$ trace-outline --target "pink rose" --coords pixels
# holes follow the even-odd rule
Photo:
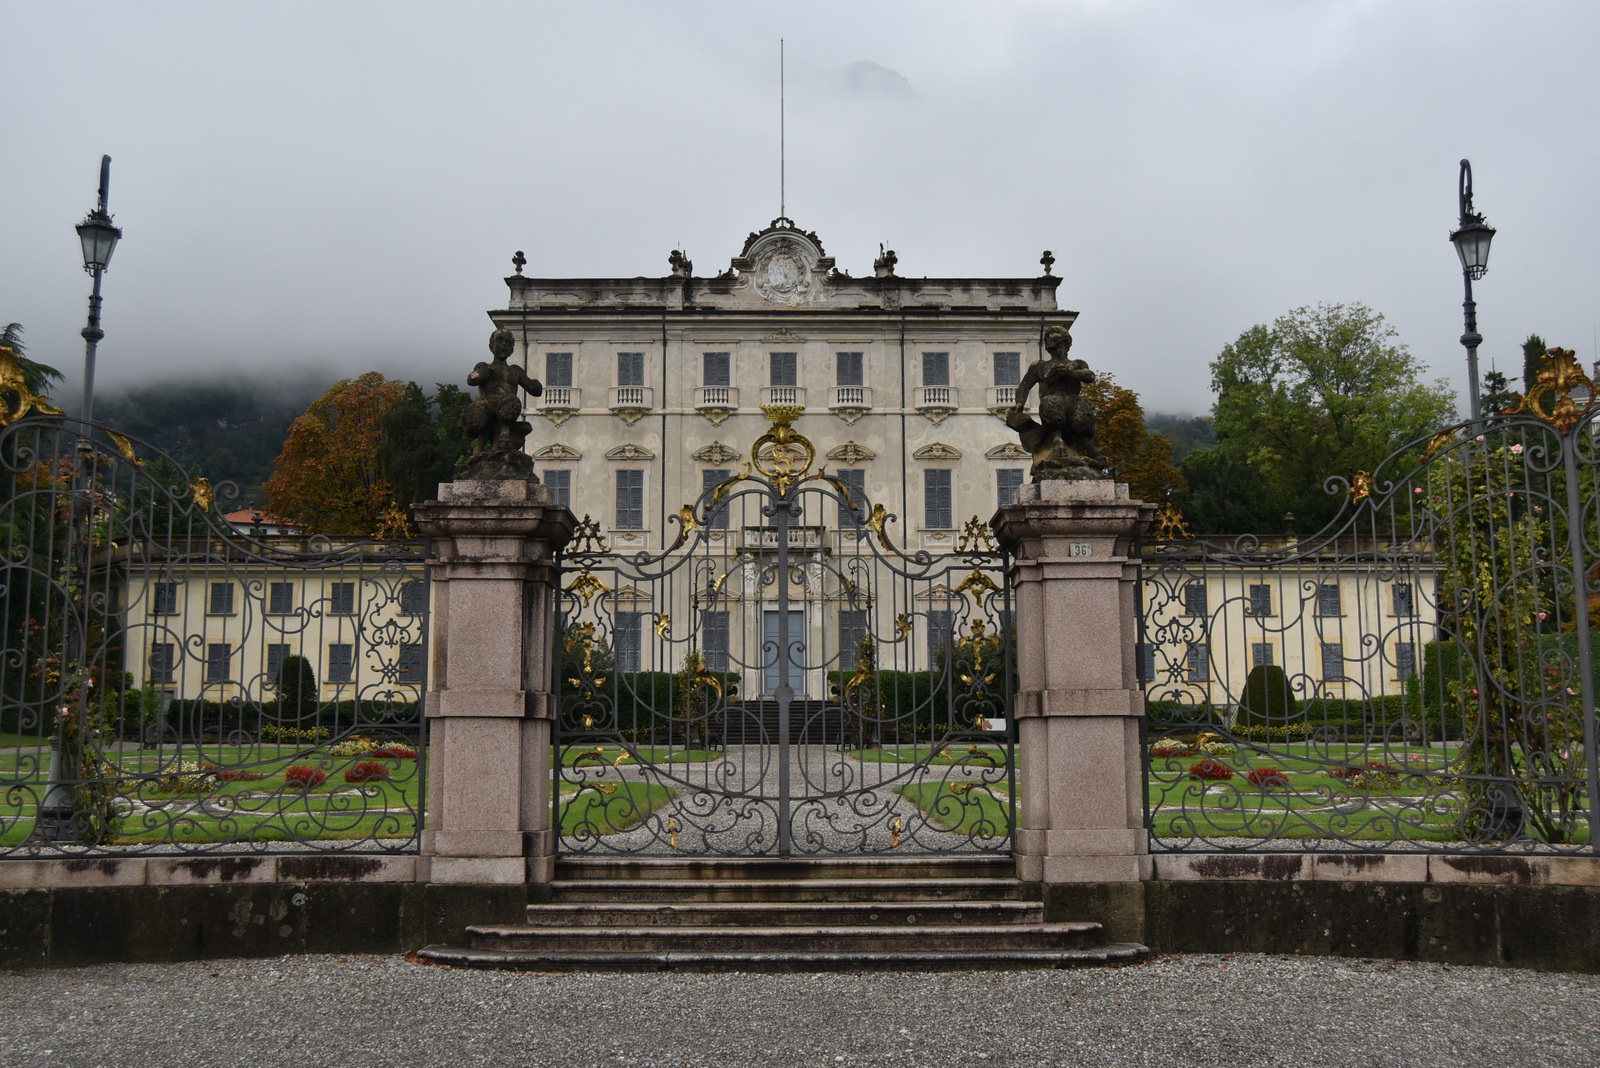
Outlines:
[[[1521,455],[1524,450],[1524,446],[1519,443],[1517,444],[1513,444],[1510,448],[1512,453],[1516,455]]]

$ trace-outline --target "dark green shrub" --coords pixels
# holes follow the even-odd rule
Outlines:
[[[1298,716],[1299,708],[1285,671],[1279,665],[1259,665],[1250,670],[1240,702],[1238,723],[1246,726],[1287,724]]]
[[[283,658],[274,684],[278,697],[276,708],[279,718],[287,722],[314,717],[317,711],[319,695],[314,671],[308,659],[297,654]]]

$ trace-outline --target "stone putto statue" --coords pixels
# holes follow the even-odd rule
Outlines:
[[[1094,443],[1095,415],[1080,396],[1082,385],[1096,381],[1086,362],[1069,358],[1072,339],[1065,326],[1053,326],[1046,332],[1044,346],[1050,357],[1031,365],[1019,384],[1014,403],[1005,416],[1006,425],[1018,433],[1022,445],[1033,455],[1031,481],[1064,480],[1094,480],[1111,478],[1108,461]],[[1039,418],[1035,421],[1024,408],[1035,384],[1040,388]]]
[[[469,480],[519,480],[537,483],[531,458],[525,453],[524,444],[532,426],[522,418],[522,405],[519,388],[535,398],[543,394],[542,384],[521,368],[507,362],[515,347],[514,337],[507,329],[495,329],[488,342],[493,362],[478,362],[466,381],[478,389],[478,398],[461,415],[461,428],[478,440],[462,478]]]

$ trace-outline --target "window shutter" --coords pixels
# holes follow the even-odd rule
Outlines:
[[[769,385],[775,387],[798,386],[797,352],[771,352],[770,357],[770,374]]]
[[[997,485],[997,502],[999,507],[1004,507],[1014,502],[1016,491],[1024,484],[1025,470],[1020,468],[1003,468],[996,471]]]
[[[546,353],[544,386],[554,388],[571,388],[573,373],[573,354],[562,352]]]
[[[619,470],[616,474],[616,524],[618,529],[644,529],[643,502],[643,488],[644,472],[640,470]]]
[[[731,471],[726,469],[704,469],[702,473],[702,495],[707,497],[713,490],[731,477]],[[725,530],[729,528],[729,506],[725,498],[710,516],[708,525],[710,529]]]
[[[703,356],[703,387],[727,387],[731,385],[731,377],[730,354],[726,352],[705,352]]]
[[[924,471],[925,477],[925,527],[932,529],[950,529],[953,525],[953,510],[951,476],[952,472],[947,469],[929,469]]]
[[[994,385],[998,387],[1015,386],[1019,385],[1021,376],[1020,367],[1020,352],[996,352],[993,359]]]
[[[571,471],[567,469],[546,469],[543,473],[543,481],[550,488],[556,504],[561,507],[571,508]]]
[[[617,386],[644,386],[644,352],[625,352],[617,355]]]
[[[841,352],[836,354],[836,384],[840,386],[864,386],[864,354],[860,352]]]
[[[922,386],[949,386],[950,382],[949,353],[945,352],[924,352],[923,357],[923,365]]]

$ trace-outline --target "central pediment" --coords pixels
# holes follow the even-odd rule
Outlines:
[[[749,233],[740,254],[731,260],[732,273],[764,300],[771,303],[793,307],[815,304],[822,300],[835,264],[834,259],[826,255],[820,240],[814,232],[800,230],[790,218],[778,217],[765,230]]]

